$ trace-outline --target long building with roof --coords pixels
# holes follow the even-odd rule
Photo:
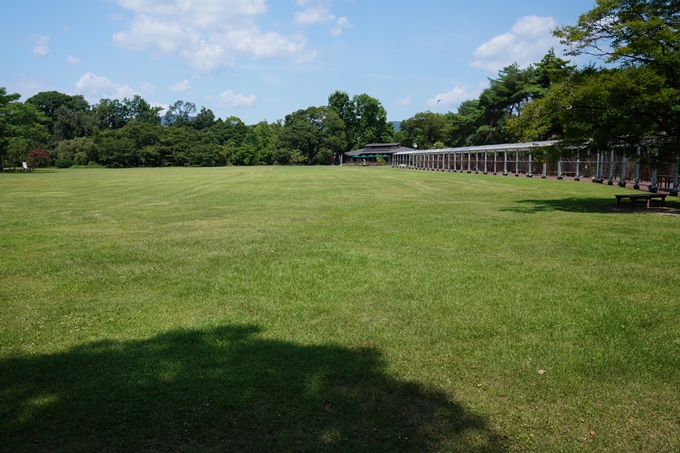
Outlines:
[[[402,143],[378,143],[374,144],[368,144],[363,148],[344,153],[345,158],[358,159],[366,159],[377,158],[379,155],[385,162],[390,163],[392,162],[392,158],[395,153],[415,151],[414,149],[402,146]]]
[[[649,181],[644,187],[651,192],[668,191],[672,195],[677,195],[680,187],[679,169],[680,162],[675,162],[665,167],[652,167],[642,163],[640,146],[637,159],[629,159],[625,154],[612,150],[593,153],[578,153],[574,156],[561,158],[553,162],[537,161],[534,155],[541,154],[539,149],[552,146],[558,142],[554,140],[522,143],[514,143],[422,150],[403,150],[392,152],[390,162],[392,167],[408,169],[508,175],[534,177],[555,176],[559,179],[572,178],[576,181],[585,178],[601,183],[606,182],[610,185],[617,183],[621,187],[631,184],[634,189],[641,189],[641,181]]]

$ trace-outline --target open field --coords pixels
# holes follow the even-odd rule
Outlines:
[[[614,209],[617,187],[561,181],[354,167],[233,167],[227,168],[72,169],[0,176],[0,451],[387,451],[391,452],[504,451],[680,451],[680,261],[680,201],[668,198],[666,209]]]

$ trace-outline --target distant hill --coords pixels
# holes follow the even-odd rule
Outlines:
[[[392,123],[394,126],[394,130],[395,132],[400,130],[400,127],[401,121],[392,121]]]

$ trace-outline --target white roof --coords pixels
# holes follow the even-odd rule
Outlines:
[[[475,146],[421,150],[398,152],[394,155],[421,154],[429,154],[453,152],[505,151],[525,151],[533,148],[551,146],[559,142],[556,140],[552,140],[548,141],[540,141],[521,143],[498,144],[490,145]]]

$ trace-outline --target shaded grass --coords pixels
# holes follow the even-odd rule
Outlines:
[[[613,209],[619,188],[567,182],[369,168],[246,168],[204,169],[76,169],[50,173],[0,175],[0,368],[1,435],[12,439],[17,449],[197,450],[235,448],[252,451],[313,450],[323,446],[351,450],[436,451],[518,449],[522,451],[597,450],[628,451],[672,451],[680,449],[678,369],[680,358],[678,235],[679,218],[637,208]],[[180,426],[189,419],[183,408],[202,404],[204,398],[218,405],[183,438]],[[411,432],[410,443],[400,444],[370,430],[354,435],[364,421]],[[98,416],[103,403],[96,389],[145,412],[131,417],[110,411]],[[343,415],[301,433],[325,401],[326,394]],[[369,411],[358,402],[376,392],[391,395],[389,415]],[[323,382],[311,398],[300,385],[318,374],[322,368],[337,377]],[[273,392],[274,405],[296,413],[275,424],[267,400]],[[346,401],[334,393],[347,382],[357,387],[357,398]],[[216,347],[217,332],[240,332],[241,339]],[[280,380],[265,379],[258,370],[269,364],[285,377]],[[233,395],[252,394],[247,404],[236,396],[221,396],[220,388],[233,388]],[[92,420],[77,428],[49,431],[48,426],[76,426],[75,420]],[[401,417],[399,406],[414,407],[415,419]],[[32,364],[50,371],[32,377]],[[678,210],[678,201],[667,199],[668,210]],[[77,363],[103,363],[93,371]],[[208,380],[200,367],[216,372]]]

